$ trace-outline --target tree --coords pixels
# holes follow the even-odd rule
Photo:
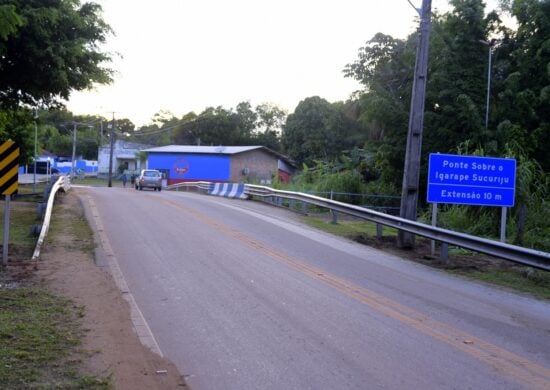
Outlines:
[[[281,144],[281,139],[282,129],[287,117],[287,113],[276,105],[268,103],[264,103],[256,106],[256,110],[257,120],[252,142],[256,144],[261,145],[276,151],[280,151],[282,147]]]
[[[498,94],[497,116],[499,120],[498,131],[499,137],[504,141],[513,139],[518,143],[529,158],[535,158],[546,172],[550,171],[550,156],[547,150],[547,140],[550,130],[550,0],[514,0],[511,7],[512,15],[516,17],[518,25],[517,32],[506,45],[501,44],[494,55],[509,58]]]
[[[252,142],[251,133],[255,126],[256,114],[252,111],[249,103],[245,102],[238,105],[236,111],[226,109],[220,106],[216,107],[208,107],[196,117],[188,117],[186,121],[179,126],[176,131],[175,138],[176,142],[180,143],[210,145],[224,145],[228,146],[241,145],[248,145]]]
[[[183,116],[179,122],[179,126],[176,127],[174,131],[174,140],[176,144],[187,145],[192,145],[199,144],[201,141],[194,132],[195,128],[194,121],[196,121],[198,117],[194,112],[189,112]]]
[[[101,19],[101,7],[94,3],[85,3],[81,5],[78,0],[0,0],[0,141],[10,138],[18,143],[21,154],[20,163],[29,162],[34,153],[34,117],[32,109],[57,108],[61,107],[72,91],[86,89],[97,83],[103,84],[111,82],[112,70],[103,65],[111,60],[110,54],[102,52],[100,46],[111,32],[110,27]],[[65,111],[60,111],[61,116],[65,115]]]
[[[492,12],[485,16],[483,0],[452,0],[453,10],[443,15],[434,12],[433,16],[425,110],[422,156],[422,163],[425,168],[428,152],[452,153],[460,143],[466,140],[485,147],[495,139],[495,133],[492,129],[486,130],[484,125],[487,66],[487,47],[481,44],[479,40],[488,40],[493,33],[505,36],[508,32],[502,26],[496,13]],[[365,87],[359,99],[361,112],[359,117],[362,123],[367,127],[370,141],[366,148],[374,153],[377,167],[383,180],[398,186],[402,182],[403,160],[406,141],[417,37],[416,32],[403,41],[381,34],[376,34],[360,51],[358,60],[344,68],[345,75],[359,80]],[[501,76],[497,74],[495,78],[496,84]],[[502,67],[500,61],[495,68]]]
[[[19,146],[20,152],[19,162],[21,165],[29,161],[34,154],[34,125],[28,112],[21,110],[0,110],[0,143],[2,143],[6,140],[11,139]]]
[[[477,144],[483,144],[490,136],[486,133],[484,123],[487,76],[487,47],[480,43],[480,40],[487,40],[490,28],[490,22],[495,17],[492,13],[486,18],[484,14],[484,5],[482,0],[453,0],[449,3],[454,6],[452,11],[437,18],[433,25],[434,33],[431,42],[428,85],[426,102],[425,135],[423,143],[424,155],[430,152],[449,152],[462,142],[468,139]]]
[[[81,6],[78,0],[0,0],[0,75],[0,108],[16,108],[22,105],[50,107],[58,107],[62,105],[62,99],[67,100],[72,90],[82,90],[90,87],[95,83],[105,84],[111,81],[112,70],[102,65],[111,59],[110,55],[101,51],[99,45],[104,43],[111,30],[101,17],[101,7],[94,3],[85,3]]]
[[[338,156],[342,151],[356,146],[357,140],[355,136],[360,130],[358,124],[349,118],[339,109],[324,99],[314,96],[305,99],[298,104],[294,113],[289,115],[283,130],[282,140],[286,153],[297,162],[310,164],[316,159],[327,160]]]
[[[384,34],[378,33],[359,50],[359,58],[354,63],[347,65],[344,71],[345,76],[354,78],[364,84],[364,91],[360,96],[358,100],[359,113],[358,118],[366,129],[367,135],[367,142],[366,147],[375,157],[375,167],[380,172],[382,180],[397,186],[402,181],[402,177],[407,131],[407,125],[414,67],[415,49],[417,42],[416,35],[411,36],[406,40],[400,40]]]
[[[23,20],[20,15],[17,14],[15,6],[12,4],[0,5],[0,41],[7,41],[8,37],[16,32],[19,27],[23,25]]]
[[[251,139],[254,131],[257,125],[258,115],[252,108],[249,102],[240,102],[236,107],[235,114],[237,122],[238,130],[238,138],[240,143],[245,144],[249,144]]]

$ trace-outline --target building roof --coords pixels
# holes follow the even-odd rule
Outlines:
[[[143,150],[146,152],[163,153],[188,153],[211,154],[230,154],[230,155],[258,149],[262,148],[266,149],[262,146],[206,146],[184,145],[166,145],[168,146],[156,147]]]
[[[208,154],[217,154],[232,155],[255,150],[262,150],[284,161],[293,167],[295,167],[295,163],[289,157],[263,146],[207,146],[185,145],[166,145],[168,146],[156,147],[142,150],[145,152],[154,153],[185,153]]]

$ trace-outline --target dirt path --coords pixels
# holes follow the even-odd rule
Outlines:
[[[88,237],[90,232],[86,225],[82,201],[78,194],[80,190],[76,189],[60,196],[56,204],[51,229],[39,261],[37,273],[54,291],[73,301],[76,306],[83,307],[83,323],[86,330],[83,345],[88,357],[83,363],[83,371],[103,377],[111,376],[114,389],[182,389],[187,388],[183,379],[173,364],[142,345],[133,326],[129,304],[123,297],[107,267],[95,266],[91,243]],[[66,219],[75,223],[63,223]]]

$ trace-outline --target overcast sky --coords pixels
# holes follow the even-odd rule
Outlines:
[[[117,118],[128,118],[139,126],[149,123],[154,114],[161,110],[168,110],[178,117],[190,111],[199,113],[209,106],[235,107],[239,102],[248,101],[254,106],[265,102],[274,103],[291,113],[300,101],[307,97],[317,95],[330,101],[345,100],[360,86],[355,82],[343,77],[342,69],[357,58],[358,49],[378,31],[402,39],[417,28],[416,12],[407,0],[154,0],[94,0],[103,6],[103,19],[110,24],[116,35],[110,37],[105,50],[120,53],[111,65],[117,72],[113,85],[73,94],[67,106],[74,114],[97,114],[109,117],[113,110]],[[433,0],[432,8],[440,9],[448,3],[443,0]],[[420,6],[422,0],[411,0],[416,6]]]

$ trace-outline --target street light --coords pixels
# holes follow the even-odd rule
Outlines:
[[[488,129],[489,112],[490,94],[491,78],[492,58],[492,54],[493,48],[499,43],[499,39],[491,39],[490,41],[480,40],[478,41],[488,47],[488,65],[487,88],[486,104],[485,123],[485,128]]]

